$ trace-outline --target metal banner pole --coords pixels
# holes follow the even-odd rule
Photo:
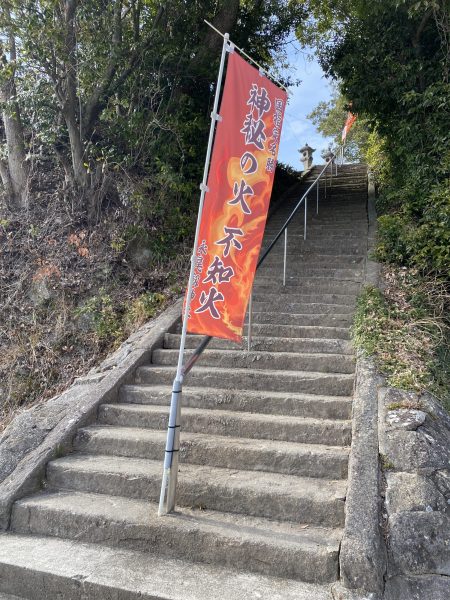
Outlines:
[[[203,206],[207,189],[207,181],[216,122],[222,120],[217,112],[225,62],[226,53],[234,48],[229,42],[229,34],[225,33],[216,87],[213,109],[211,115],[211,122],[202,182],[200,186],[201,191],[198,215],[195,234],[188,287],[183,317],[183,324],[176,375],[173,384],[166,444],[163,473],[159,504],[158,515],[161,516],[174,510],[176,498],[176,490],[178,470],[179,441],[183,374],[183,362],[188,319],[192,297],[195,263]]]
[[[283,276],[283,285],[285,288],[286,282],[286,273],[287,253],[287,228],[285,229],[284,244],[284,257]]]

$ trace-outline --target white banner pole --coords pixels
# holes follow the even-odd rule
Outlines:
[[[182,331],[176,375],[173,384],[166,445],[163,474],[160,496],[158,515],[161,516],[173,511],[175,506],[178,464],[181,404],[183,373],[183,362],[188,320],[190,309],[194,277],[195,263],[202,214],[205,195],[208,190],[207,183],[216,122],[222,120],[217,112],[225,63],[226,51],[233,51],[233,45],[229,43],[229,34],[225,33],[217,81],[209,135],[202,182],[200,186],[201,191],[198,214],[193,249],[188,287],[183,319]]]

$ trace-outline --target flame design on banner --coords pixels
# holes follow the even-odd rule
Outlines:
[[[286,98],[286,93],[261,74],[234,51],[230,54],[220,111],[221,120],[217,124],[216,132],[200,229],[194,276],[194,284],[187,331],[241,341],[244,318],[251,291],[265,226],[272,188]]]

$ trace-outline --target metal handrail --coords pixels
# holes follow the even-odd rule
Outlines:
[[[307,199],[308,195],[315,185],[317,185],[317,211],[318,213],[319,191],[319,182],[325,172],[325,195],[326,193],[326,181],[327,179],[326,170],[331,164],[331,183],[332,185],[333,165],[333,161],[337,156],[337,149],[328,160],[320,173],[314,181],[308,188],[301,198],[297,203],[295,207],[281,228],[258,261],[255,272],[261,266],[279,239],[287,229],[288,226],[297,213],[303,202],[305,202],[305,212],[304,239],[306,239],[306,221]],[[210,342],[213,336],[205,336],[193,353],[183,368],[182,372],[183,378],[188,374]],[[251,331],[250,332],[251,320],[249,320],[248,341],[248,349],[250,349]],[[287,237],[285,233],[285,248],[284,279],[285,282],[286,249],[287,243]],[[249,304],[251,313],[252,296],[251,294]],[[337,171],[337,162],[336,164],[336,173]]]

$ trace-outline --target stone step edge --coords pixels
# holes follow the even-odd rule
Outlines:
[[[254,412],[226,410],[222,410],[212,407],[199,408],[183,406],[183,432],[204,433],[226,437],[246,437],[257,440],[275,440],[310,444],[351,446],[351,421],[347,419],[339,419],[285,415],[272,415]],[[99,409],[98,424],[107,426],[167,430],[169,407],[163,404],[120,403],[110,404],[104,403]]]
[[[194,416],[198,414],[211,415],[224,418],[247,419],[265,420],[269,423],[277,420],[281,421],[285,420],[295,424],[314,425],[323,425],[331,428],[335,426],[340,428],[344,426],[351,427],[351,420],[345,420],[320,418],[285,415],[270,415],[262,413],[256,413],[244,411],[233,411],[221,410],[214,408],[204,408],[183,407],[183,414]],[[164,410],[168,414],[168,405],[147,405],[128,403],[104,403],[99,408],[100,412],[110,409],[129,411],[136,410],[145,413],[159,413]],[[101,422],[101,415],[98,420]],[[132,424],[128,427],[134,427]]]
[[[352,404],[352,396],[336,396],[324,394],[298,393],[293,392],[261,391],[240,389],[233,392],[249,396],[259,396],[263,395],[268,396],[282,400],[287,397],[298,400],[300,402],[307,400],[310,401],[318,401],[335,402]],[[128,391],[142,391],[140,390],[168,393],[168,404],[170,400],[171,385],[166,385],[156,384],[145,384],[147,383],[137,384],[136,383],[123,385],[121,389],[122,394]],[[208,390],[216,390],[216,388],[206,386],[200,387],[187,384],[182,392],[187,394],[191,391],[193,393],[209,393]]]
[[[326,378],[330,379],[337,378],[349,380],[349,381],[354,379],[354,374],[342,373],[326,373],[314,371],[272,370],[265,369],[264,372],[267,375],[271,375],[274,377],[294,376],[292,377],[309,377],[313,376],[319,378]],[[230,373],[230,369],[237,376],[252,373],[257,377],[261,377],[261,371],[256,369],[244,368],[234,368],[232,369],[224,367],[226,368],[215,368],[214,373]],[[137,372],[160,371],[169,372],[175,374],[174,370],[172,365],[157,365],[151,364],[138,367]],[[211,371],[212,367],[210,366],[195,365],[196,372],[202,372]],[[147,383],[145,382],[136,382],[139,383]]]
[[[14,506],[11,529],[13,533],[43,535],[66,536],[78,541],[84,541],[173,556],[194,558],[201,563],[225,564],[234,568],[240,568],[244,563],[249,571],[266,573],[270,567],[272,575],[317,582],[319,572],[320,583],[332,582],[337,576],[337,556],[342,529],[318,527],[206,510],[194,510],[184,509],[162,518],[157,515],[158,505],[151,502],[101,494],[60,492],[38,494],[16,502]],[[261,552],[267,557],[269,564],[260,560]]]
[[[345,459],[349,458],[350,446],[326,444],[291,442],[286,441],[226,436],[214,434],[196,433],[185,431],[181,439],[181,445],[186,444],[190,445],[193,441],[197,443],[197,447],[203,442],[206,446],[212,444],[219,448],[225,446],[229,448],[235,443],[239,448],[245,440],[246,447],[260,454],[261,446],[265,446],[264,451],[269,450],[279,454],[283,450],[288,453],[303,453],[310,456],[314,453],[324,458],[332,457]],[[163,459],[166,436],[166,430],[122,426],[94,425],[82,427],[78,430],[78,442],[76,437],[73,445],[77,452],[86,443],[82,436],[87,436],[87,445],[93,438],[92,433],[100,438],[106,434],[106,439],[112,439],[115,433],[123,434],[134,441],[140,433],[144,440],[148,439],[157,444],[161,444],[161,460]],[[198,464],[186,460],[185,464]],[[86,454],[90,454],[90,452],[82,451]]]
[[[295,523],[299,521],[315,526],[344,527],[344,504],[346,492],[346,480],[318,480],[313,478],[274,474],[182,464],[179,469],[177,507],[207,509],[226,513]],[[162,461],[102,455],[74,454],[48,463],[46,491],[68,491],[109,495],[157,503],[159,499],[162,473]]]
[[[302,393],[264,392],[256,392],[252,390],[222,391],[217,392],[216,388],[192,386],[188,385],[183,390],[183,405],[203,409],[211,404],[216,410],[231,410],[236,413],[247,412],[259,414],[287,416],[292,415],[301,416],[308,415],[316,417],[326,417],[331,413],[336,421],[347,420],[351,419],[352,396],[344,396],[318,395]],[[128,384],[121,387],[119,394],[119,403],[128,404],[153,405],[161,405],[168,406],[171,398],[171,384]],[[216,401],[212,405],[210,401],[211,394],[215,394]]]
[[[39,536],[9,534],[0,534],[0,571],[3,576],[0,582],[0,588],[8,593],[21,594],[16,600],[24,600],[29,593],[33,593],[33,600],[49,600],[49,591],[53,590],[67,600],[110,600],[119,589],[119,596],[132,600],[238,600],[252,597],[268,600],[329,600],[329,587],[325,586],[275,578],[231,570],[217,566],[195,563],[124,549],[116,549],[96,544],[79,543],[72,540]]]

